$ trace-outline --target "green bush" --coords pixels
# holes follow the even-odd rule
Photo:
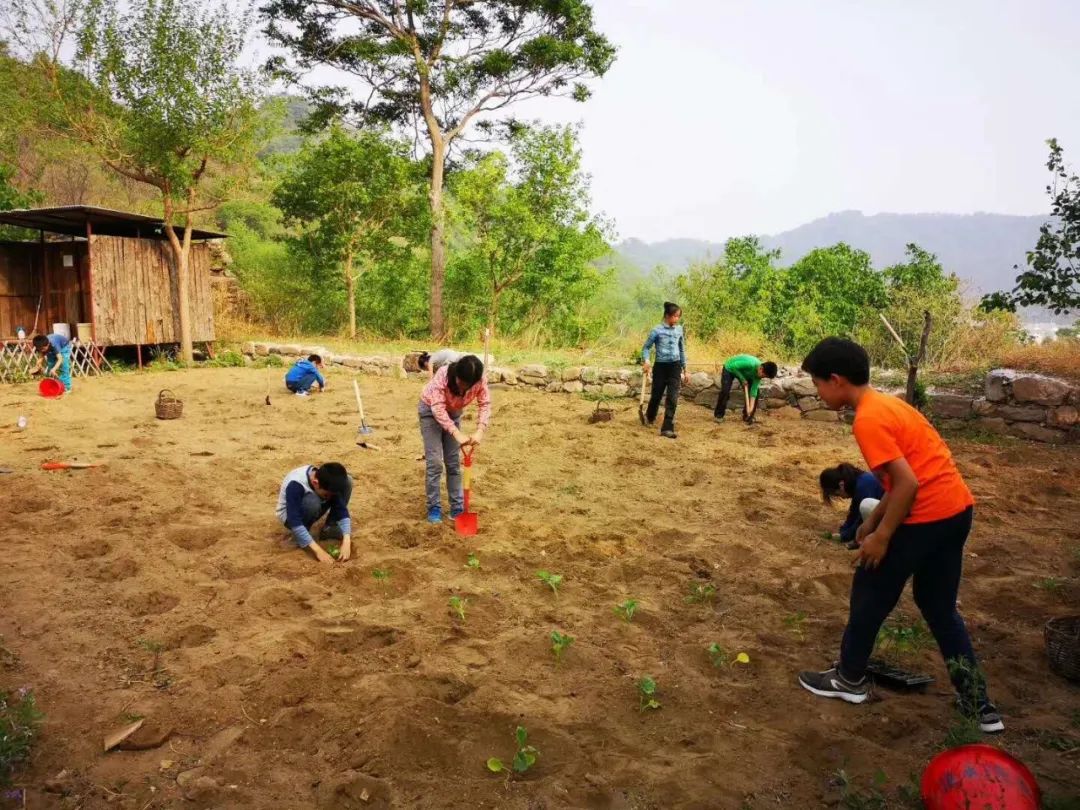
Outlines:
[[[246,359],[242,353],[230,350],[226,350],[219,353],[213,358],[207,361],[207,365],[211,367],[223,368],[232,367],[246,367]]]
[[[11,775],[15,767],[27,758],[39,727],[42,715],[37,708],[32,691],[24,688],[11,693],[0,690],[0,786],[9,784]]]

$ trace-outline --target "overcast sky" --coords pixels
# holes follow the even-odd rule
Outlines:
[[[619,58],[585,105],[546,99],[516,112],[549,120],[582,121],[585,164],[592,175],[595,205],[615,219],[620,238],[692,237],[719,240],[741,233],[776,233],[834,211],[1046,213],[1046,138],[1057,136],[1074,166],[1080,167],[1080,49],[1074,45],[1080,22],[1079,0],[593,0],[599,28],[619,46]]]

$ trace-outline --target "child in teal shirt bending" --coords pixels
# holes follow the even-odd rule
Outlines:
[[[724,363],[721,379],[721,390],[714,412],[714,418],[720,422],[724,420],[732,386],[737,378],[742,385],[744,396],[743,420],[748,424],[752,424],[757,408],[760,382],[762,378],[774,379],[778,371],[777,363],[770,361],[763,362],[751,355],[741,354],[730,358]]]

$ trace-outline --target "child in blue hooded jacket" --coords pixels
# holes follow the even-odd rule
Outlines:
[[[306,360],[299,360],[290,368],[285,377],[285,383],[287,388],[298,396],[307,396],[313,386],[317,384],[320,392],[325,389],[326,383],[325,379],[320,372],[323,367],[321,356],[312,353]]]

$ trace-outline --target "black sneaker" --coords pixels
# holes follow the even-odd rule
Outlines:
[[[718,423],[723,424],[725,420],[725,419],[724,415],[718,415],[714,413],[714,420]]]
[[[675,431],[670,429],[661,431],[661,436],[667,438],[672,439],[676,439],[677,435]]]
[[[966,716],[977,718],[980,729],[984,733],[1002,733],[1005,728],[1002,718],[995,705],[988,700],[984,701],[975,712],[967,710],[963,702],[957,699],[956,706],[958,711]]]
[[[852,682],[842,677],[838,666],[822,672],[803,671],[798,676],[799,683],[806,689],[817,696],[840,699],[850,703],[859,704],[864,702],[868,699],[870,690],[870,680],[865,676],[857,682]]]

